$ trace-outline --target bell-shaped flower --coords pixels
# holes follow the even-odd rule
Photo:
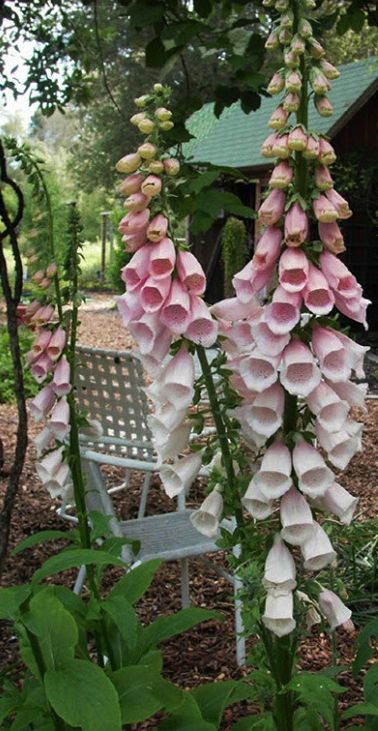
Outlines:
[[[145,209],[141,211],[132,211],[122,218],[119,224],[118,229],[121,234],[140,234],[145,231],[149,220],[149,209]]]
[[[178,335],[184,333],[190,321],[190,297],[185,287],[181,281],[174,279],[171,286],[170,292],[162,308],[160,315],[161,322],[173,332]]]
[[[60,356],[66,343],[66,333],[64,329],[59,326],[53,333],[49,342],[46,349],[46,353],[51,360],[56,361]]]
[[[161,241],[162,239],[166,237],[168,228],[168,220],[163,214],[159,213],[151,220],[147,228],[147,237],[150,241],[157,242]]]
[[[354,298],[345,299],[339,295],[335,294],[335,305],[340,312],[351,319],[363,325],[364,329],[368,331],[368,326],[366,314],[367,307],[371,304],[370,300],[363,298],[360,294]]]
[[[70,381],[70,366],[65,356],[63,355],[58,362],[55,369],[52,384],[55,394],[59,397],[66,395],[70,392],[72,387]]]
[[[323,495],[334,481],[334,476],[332,471],[328,468],[318,450],[301,438],[293,449],[293,466],[298,478],[298,484],[303,493],[313,498]]]
[[[53,499],[60,497],[67,499],[67,493],[69,488],[71,487],[70,494],[72,494],[71,489],[72,491],[71,475],[69,467],[67,463],[63,463],[54,475],[44,482],[44,486],[45,488]]]
[[[218,333],[218,323],[213,319],[209,310],[203,299],[196,295],[190,295],[190,309],[189,322],[185,331],[185,335],[189,340],[206,348],[211,347],[216,341]]]
[[[285,80],[283,74],[278,71],[275,72],[268,85],[267,88],[268,93],[272,95],[279,94],[283,89],[285,85]]]
[[[238,298],[234,297],[232,298],[228,298],[216,303],[209,308],[212,315],[220,319],[232,322],[246,318],[259,318],[263,311],[261,306],[255,298],[246,303],[242,303]]]
[[[279,280],[282,287],[289,292],[300,292],[303,290],[307,283],[309,268],[309,262],[306,256],[302,250],[294,248],[289,248],[285,250],[280,258],[279,265]]]
[[[171,289],[171,277],[169,276],[155,280],[153,277],[149,276],[144,282],[140,291],[140,298],[142,307],[146,313],[154,313],[159,311],[167,299]]]
[[[158,427],[163,426],[167,431],[172,432],[180,425],[187,416],[187,406],[180,406],[167,401],[158,406],[154,414],[150,414],[147,418],[152,431],[155,433]]]
[[[235,346],[235,351],[230,350],[238,355],[241,355],[243,351],[250,351],[254,342],[254,337],[252,333],[252,329],[254,326],[250,321],[242,320],[244,321],[235,322],[230,329],[222,333],[227,339],[228,344],[230,343]]]
[[[291,633],[295,628],[296,622],[293,616],[293,596],[292,592],[276,595],[268,591],[267,595],[264,612],[262,619],[263,624],[277,637],[282,637]]]
[[[280,356],[269,356],[265,355],[255,348],[250,355],[246,356],[241,362],[240,367],[240,373],[244,380],[248,388],[259,393],[266,389],[277,381],[278,374],[277,370],[280,360]]]
[[[273,189],[261,205],[258,212],[258,217],[260,222],[270,226],[277,223],[284,213],[285,201],[285,193],[281,190],[277,189]]]
[[[279,105],[272,113],[269,119],[268,124],[269,127],[275,130],[278,130],[282,128],[286,125],[288,117],[288,112],[284,109],[282,105]]]
[[[313,207],[314,213],[318,221],[324,223],[331,223],[336,221],[338,217],[337,211],[328,198],[324,195],[321,195],[313,201]]]
[[[352,216],[352,212],[349,207],[348,202],[334,189],[332,188],[326,191],[326,196],[337,212],[339,219],[347,219]]]
[[[164,328],[159,319],[159,315],[155,313],[144,313],[139,319],[130,321],[128,326],[131,334],[138,344],[141,355],[149,354],[153,346],[156,336],[160,335],[160,331]]]
[[[184,420],[172,431],[166,430],[161,426],[159,427],[158,432],[153,434],[155,442],[155,447],[159,460],[177,459],[183,450],[188,446],[192,423],[188,420]]]
[[[144,282],[148,275],[150,258],[152,247],[149,245],[145,245],[138,249],[129,262],[122,270],[122,278],[126,285],[128,291],[131,292]]]
[[[272,332],[277,335],[289,334],[299,321],[300,317],[300,307],[302,299],[302,294],[295,292],[289,292],[280,285],[273,292],[272,302],[264,307],[264,320],[267,324]]]
[[[279,383],[275,383],[261,393],[258,393],[248,411],[248,425],[259,434],[268,438],[274,434],[282,425],[283,421],[284,397],[284,391],[282,387]]]
[[[162,186],[162,179],[155,175],[148,175],[145,179],[141,185],[141,191],[146,197],[151,198],[157,195],[161,192]]]
[[[30,318],[30,324],[37,327],[41,327],[51,321],[54,315],[54,306],[50,304],[38,308]]]
[[[360,293],[361,288],[353,274],[348,269],[342,261],[336,256],[328,251],[324,251],[320,257],[320,266],[323,273],[326,278],[329,285],[335,292],[347,299],[354,298]]]
[[[353,496],[338,483],[334,482],[328,489],[324,495],[315,501],[316,506],[328,512],[335,514],[343,524],[349,525],[351,522],[357,506],[359,498]]]
[[[241,501],[244,507],[253,518],[257,520],[262,520],[268,517],[273,513],[274,509],[272,500],[267,499],[266,497],[257,486],[254,478],[252,478],[244,495]]]
[[[128,292],[116,298],[117,307],[122,319],[123,325],[127,327],[130,321],[139,319],[144,313],[144,311],[140,303],[139,288],[132,291],[133,292]]]
[[[43,330],[39,330],[36,338],[31,348],[31,362],[39,357],[46,350],[48,346],[52,336],[52,331],[45,329],[41,329]]]
[[[281,442],[274,442],[265,452],[259,471],[255,475],[254,479],[257,486],[267,499],[272,500],[282,496],[289,490],[292,484],[291,474],[292,464],[290,452],[286,445]]]
[[[50,412],[54,404],[56,399],[54,391],[50,384],[41,389],[37,395],[33,398],[29,405],[31,415],[35,421],[39,421]]]
[[[180,170],[180,165],[179,161],[175,158],[167,158],[163,160],[164,170],[166,174],[170,176],[174,176],[178,174]]]
[[[285,242],[288,247],[297,247],[307,240],[309,232],[308,217],[297,201],[290,208],[285,217]]]
[[[274,264],[261,268],[254,267],[252,259],[243,269],[234,276],[233,281],[233,285],[239,301],[244,304],[251,302],[257,293],[266,286],[272,277],[274,270]]]
[[[355,432],[349,433],[348,428],[351,422],[346,422],[343,429],[337,432],[330,432],[324,429],[318,422],[316,426],[316,434],[321,446],[327,453],[328,459],[334,466],[341,470],[345,469],[354,455],[361,449],[361,437],[360,430],[363,425],[359,425]]]
[[[334,561],[336,557],[336,553],[326,533],[320,525],[314,521],[311,531],[311,533],[307,540],[301,545],[301,549],[304,560],[304,568],[311,571],[319,571]]]
[[[141,211],[146,209],[150,202],[150,198],[149,198],[141,192],[137,192],[130,195],[125,199],[124,203],[124,207],[129,211]]]
[[[333,308],[335,302],[335,298],[329,286],[326,278],[322,272],[310,262],[307,284],[303,292],[305,306],[313,313],[319,315],[324,315],[330,313]]]
[[[351,406],[356,406],[365,410],[366,410],[365,400],[368,388],[368,384],[364,383],[357,384],[350,381],[342,382],[332,383],[332,389],[336,392],[340,399],[347,402]]]
[[[122,236],[122,241],[124,244],[125,251],[128,253],[134,253],[143,246],[147,243],[146,234],[146,229],[144,229],[140,232],[135,234],[126,234]]]
[[[98,420],[94,419],[87,418],[86,423],[80,426],[79,433],[80,437],[86,437],[91,440],[97,440],[101,438],[104,434],[104,430],[101,424]]]
[[[333,592],[331,590],[325,589],[319,593],[319,606],[321,611],[325,616],[330,625],[330,629],[333,630],[340,626],[349,622],[352,615],[351,610],[345,606],[339,597]]]
[[[316,415],[318,423],[325,429],[330,432],[339,431],[345,423],[350,409],[348,402],[341,400],[333,388],[325,382],[321,382],[307,397],[307,403],[312,413]]]
[[[319,144],[319,139],[310,134],[307,138],[307,144],[305,148],[302,153],[303,157],[308,160],[315,160],[318,158],[320,145]]]
[[[323,191],[327,191],[333,188],[334,182],[330,174],[328,167],[325,165],[317,165],[315,169],[314,176],[316,186],[319,190]]]
[[[321,378],[321,373],[314,360],[311,350],[301,341],[295,338],[286,347],[282,356],[282,369],[280,375],[280,379],[282,384],[290,394],[307,397],[320,382]]]
[[[319,151],[319,162],[324,165],[328,166],[332,164],[336,159],[336,155],[333,146],[322,136],[319,143],[320,146]]]
[[[300,97],[298,93],[294,92],[289,92],[284,98],[282,106],[285,112],[290,113],[296,112],[299,108],[300,104]]]
[[[337,223],[325,223],[319,222],[318,226],[320,239],[327,249],[334,254],[339,254],[344,252],[345,250],[344,238]]]
[[[169,362],[162,374],[160,379],[162,391],[168,401],[180,408],[186,408],[191,404],[194,391],[193,387],[195,375],[194,358],[188,351],[186,347],[182,346]]]
[[[141,356],[141,360],[144,367],[147,372],[152,378],[157,378],[160,371],[162,363],[170,348],[172,340],[172,333],[168,328],[164,327],[158,330],[149,347],[148,351]]]
[[[275,226],[269,226],[263,233],[256,245],[252,261],[253,268],[257,270],[263,270],[275,264],[280,253],[282,238],[281,230]]]
[[[283,160],[288,158],[290,155],[290,150],[288,144],[288,140],[289,136],[286,132],[285,134],[276,134],[272,146],[272,150],[273,156]]]
[[[119,184],[118,190],[121,195],[128,196],[140,191],[141,184],[143,181],[145,176],[139,173],[135,173],[128,176]]]
[[[59,399],[52,410],[49,422],[49,427],[59,441],[64,441],[70,430],[70,425],[69,420],[70,416],[69,411],[69,406],[64,396],[63,398]]]
[[[288,92],[300,92],[302,85],[302,80],[300,72],[294,70],[289,72],[286,76],[285,82],[285,86]]]
[[[206,288],[206,276],[200,264],[195,256],[190,251],[179,251],[177,255],[176,265],[178,277],[190,294],[200,295],[204,293]]]
[[[269,187],[277,189],[284,189],[288,187],[292,181],[293,175],[293,169],[287,161],[284,160],[277,164],[274,169],[269,180]]]
[[[280,517],[282,528],[281,534],[283,539],[287,542],[293,545],[300,545],[306,541],[311,534],[313,523],[313,519],[311,510],[304,496],[303,496],[293,485],[287,493],[283,496],[280,502]]]
[[[324,95],[314,97],[314,102],[317,112],[323,117],[330,117],[334,113],[334,109],[328,97]]]
[[[176,253],[174,244],[170,238],[163,238],[162,240],[152,247],[148,267],[149,274],[156,280],[163,279],[172,274],[175,266],[176,258]]]
[[[219,524],[223,510],[223,500],[220,487],[216,486],[212,492],[205,498],[199,509],[193,512],[190,517],[192,525],[202,534],[211,538],[217,536],[219,529]]]
[[[327,79],[332,80],[336,79],[340,76],[340,72],[334,65],[329,62],[324,58],[323,57],[320,61],[320,66],[322,71]]]
[[[273,147],[276,141],[277,137],[276,133],[271,133],[264,141],[261,147],[261,154],[262,156],[270,158],[275,157],[275,153],[274,152]]]
[[[262,353],[273,357],[281,354],[283,350],[290,341],[290,334],[288,333],[280,335],[273,333],[269,326],[266,322],[259,322],[252,326],[252,330],[253,336],[259,349]],[[250,339],[250,345],[252,340]]]
[[[312,346],[315,353],[319,360],[321,369],[325,377],[332,382],[344,381],[349,378],[351,370],[351,358],[350,353],[333,330],[318,326],[314,326],[312,334]]]
[[[336,335],[341,344],[342,344],[349,354],[351,361],[352,368],[355,372],[357,378],[361,379],[365,377],[364,364],[365,355],[370,350],[369,346],[362,346],[344,334],[339,331],[337,331]],[[346,379],[337,379],[341,381]]]
[[[282,594],[286,594],[296,588],[296,570],[294,561],[290,552],[281,538],[280,534],[275,534],[273,541],[273,545],[268,554],[265,562],[264,575],[262,583],[264,587],[268,590],[271,595],[278,596]]]
[[[37,456],[40,457],[44,452],[47,448],[50,443],[53,436],[52,432],[48,427],[44,427],[41,432],[38,433],[32,440],[33,443],[37,452]]]
[[[136,153],[130,153],[123,157],[117,162],[116,167],[117,172],[124,173],[131,173],[137,170],[140,165],[142,161],[140,156]]]
[[[63,462],[63,446],[48,453],[41,461],[36,463],[36,471],[40,480],[43,482],[45,482],[53,476],[58,470],[61,466]]]
[[[297,151],[301,151],[301,152],[305,150],[307,146],[307,139],[308,141],[307,135],[303,128],[299,124],[290,131],[288,139],[288,145],[290,150]]]
[[[46,353],[42,353],[42,354],[38,359],[34,361],[31,367],[31,371],[32,375],[37,382],[38,383],[42,383],[46,378],[53,368],[55,363],[50,359]]]
[[[172,464],[165,464],[160,467],[159,474],[166,494],[172,499],[183,492],[187,493],[198,474],[200,470],[202,461],[202,456],[200,452],[193,452],[188,455],[178,460]]]

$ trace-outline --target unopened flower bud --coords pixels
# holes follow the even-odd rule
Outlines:
[[[300,96],[296,93],[291,92],[286,95],[283,101],[282,107],[287,113],[295,112],[299,109],[300,103]]]
[[[159,174],[163,172],[164,168],[163,162],[159,160],[151,160],[148,167],[149,171],[154,174]]]
[[[164,122],[160,122],[159,126],[163,131],[167,131],[171,130],[174,126],[174,123],[171,121],[162,121]]]
[[[320,66],[323,73],[326,78],[330,80],[334,80],[340,76],[340,73],[336,67],[325,59],[323,57],[320,61]]]
[[[149,197],[153,197],[159,194],[162,187],[162,183],[161,179],[157,176],[153,175],[150,175],[146,177],[141,186],[141,190],[144,195]]]
[[[285,65],[289,68],[294,69],[298,68],[300,62],[298,56],[293,50],[290,49],[284,52],[284,59]]]
[[[157,93],[161,93],[164,89],[163,85],[160,83],[155,83],[153,86],[153,90]]]
[[[293,171],[290,165],[286,161],[282,161],[275,167],[270,178],[269,183],[270,188],[284,189],[291,183],[293,175]]]
[[[299,21],[298,30],[299,34],[301,37],[306,39],[311,37],[312,35],[312,27],[310,23],[305,18],[301,18]]]
[[[178,174],[180,170],[180,165],[179,161],[175,158],[168,158],[163,161],[164,167],[164,169],[167,175],[174,176]]]
[[[319,154],[319,139],[318,139],[311,135],[309,135],[307,140],[307,144],[306,148],[302,153],[304,158],[310,160],[317,159]]]
[[[137,127],[141,121],[145,118],[145,114],[144,112],[140,112],[133,115],[130,119],[131,124],[132,124]]]
[[[269,119],[268,126],[274,129],[281,129],[287,124],[288,114],[280,104],[272,113]]]
[[[131,173],[135,171],[139,167],[141,163],[141,159],[138,153],[131,153],[121,158],[117,163],[116,168],[117,172],[124,173]]]
[[[301,74],[297,71],[291,71],[286,77],[285,83],[285,87],[288,92],[300,92],[302,84]]]
[[[330,87],[329,83],[325,77],[319,70],[313,69],[310,76],[311,80],[311,85],[314,92],[319,95],[323,95],[329,91]]]
[[[43,289],[47,289],[50,286],[51,282],[51,281],[48,277],[44,277],[40,283],[39,282],[39,286]]]
[[[281,27],[286,28],[291,28],[293,24],[293,15],[291,11],[284,13],[281,17],[281,22],[280,20]]]
[[[298,151],[302,151],[306,149],[307,145],[307,135],[304,131],[302,127],[298,125],[293,128],[289,134],[288,139],[288,146],[290,150]]]
[[[150,199],[145,195],[141,192],[136,192],[127,197],[123,205],[130,211],[141,211],[145,209],[149,205]]]
[[[275,28],[269,35],[265,43],[265,48],[268,50],[273,50],[277,48],[279,44],[278,32]]]
[[[151,143],[147,142],[146,142],[139,146],[137,151],[141,158],[148,160],[154,158],[157,152],[157,150],[156,146]]]
[[[272,150],[273,156],[282,159],[287,159],[290,154],[290,150],[288,144],[288,138],[289,138],[288,134],[284,134],[280,135],[276,135],[274,142],[272,146]]]
[[[31,278],[33,279],[31,280],[37,284],[40,284],[45,277],[45,271],[43,270],[39,270],[35,272]]]
[[[160,107],[156,109],[155,114],[156,118],[160,121],[167,121],[171,119],[172,115],[172,111],[169,110],[163,107]]]
[[[285,44],[291,43],[290,42],[292,38],[292,34],[290,30],[286,28],[282,28],[279,32],[279,40],[282,45],[287,45]]]
[[[309,51],[312,56],[317,59],[319,59],[325,55],[325,51],[321,44],[314,38],[312,37],[307,39]]]
[[[28,262],[30,265],[34,264],[38,262],[38,256],[36,254],[32,254],[32,255],[27,257]]]
[[[281,13],[287,10],[289,4],[288,0],[276,0],[275,5],[276,10]]]
[[[143,95],[134,99],[134,102],[137,107],[141,108],[145,107],[147,100],[147,95]]]
[[[328,117],[332,115],[334,110],[332,104],[326,96],[316,96],[314,101],[316,109],[320,115],[324,117]]]
[[[334,149],[330,143],[322,137],[319,143],[320,147],[319,152],[319,162],[325,165],[331,165],[336,159],[336,155]]]
[[[296,54],[298,55],[302,55],[305,51],[305,44],[302,38],[297,34],[294,36],[290,46],[291,51]]]
[[[57,273],[57,266],[55,262],[51,262],[47,267],[46,272],[47,277],[51,278],[52,277]]]
[[[284,89],[285,81],[282,73],[276,72],[273,76],[268,85],[267,90],[269,94],[274,95],[279,93]]]
[[[139,131],[145,134],[150,134],[153,130],[155,126],[155,123],[151,120],[147,118],[143,118],[138,125],[138,127]]]

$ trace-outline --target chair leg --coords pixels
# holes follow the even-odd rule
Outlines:
[[[145,515],[146,508],[148,496],[152,474],[146,472],[145,474],[143,486],[141,494],[140,502],[138,512],[138,519],[144,517]]]
[[[242,615],[243,607],[243,603],[238,596],[240,590],[242,586],[242,582],[236,577],[234,577],[234,593],[235,615],[235,625],[236,647],[236,659],[239,667],[245,665],[246,659],[246,645],[244,632],[245,630]]]
[[[189,580],[189,563],[188,559],[180,559],[181,577],[181,598],[182,608],[188,608],[190,605]]]
[[[85,581],[86,575],[86,569],[85,565],[82,565],[77,576],[73,590],[74,594],[80,595],[81,592]]]

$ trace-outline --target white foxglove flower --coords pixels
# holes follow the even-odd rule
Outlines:
[[[267,518],[272,514],[274,509],[272,501],[267,498],[266,497],[257,486],[255,482],[255,478],[253,477],[249,484],[247,489],[241,501],[245,508],[252,517],[259,520]]]
[[[104,432],[103,428],[100,422],[95,419],[91,419],[87,418],[87,424],[80,427],[79,432],[80,436],[85,436],[91,439],[95,440],[99,439],[103,436]]]
[[[293,545],[300,545],[308,539],[312,533],[313,521],[311,510],[304,496],[293,486],[283,497],[280,503],[280,517],[282,528],[281,534],[284,540]]]
[[[314,606],[310,606],[306,612],[305,617],[305,622],[307,630],[309,631],[313,626],[321,623],[321,617]]]
[[[276,596],[268,592],[266,599],[265,610],[262,619],[265,626],[279,638],[291,633],[295,629],[296,623],[293,617],[293,596],[292,592]]]
[[[351,426],[352,422],[347,422],[343,430],[336,432],[329,432],[324,429],[318,423],[316,426],[316,434],[320,444],[327,453],[329,461],[337,468],[343,470],[345,469],[356,452],[361,450],[361,435],[362,425],[353,422],[358,425],[355,429]],[[351,432],[348,431],[348,427]]]
[[[159,459],[162,461],[169,459],[174,459],[188,446],[191,429],[191,424],[188,420],[183,422],[171,432],[167,432],[163,433],[163,429],[159,432],[160,439],[155,439],[155,446]]]
[[[334,482],[334,476],[332,472],[325,463],[322,457],[315,447],[301,439],[296,445],[293,451],[293,465],[298,478],[298,483],[301,490],[307,495],[314,498],[325,493],[328,488]]]
[[[367,394],[368,384],[366,383],[357,384],[350,381],[332,383],[333,389],[342,400],[348,402],[350,406],[357,406],[364,409],[366,411],[365,399]]]
[[[312,391],[317,387],[321,379],[321,374],[319,369],[315,362],[311,351],[304,343],[297,339],[293,339],[287,346],[284,351],[282,357],[282,370],[280,374],[280,379],[282,384],[290,394],[306,397]]]
[[[246,384],[249,389],[256,392],[261,393],[276,382],[278,377],[278,367],[280,359],[280,355],[274,356],[265,355],[255,348],[250,355],[243,358],[240,363],[240,373]]]
[[[36,471],[40,480],[44,483],[54,475],[62,465],[63,451],[63,446],[48,453],[40,462],[36,463]]]
[[[321,508],[335,514],[339,518],[342,523],[349,525],[351,522],[358,503],[359,499],[353,496],[338,483],[334,482],[322,497],[316,499],[315,504]]]
[[[327,535],[321,526],[314,521],[311,534],[307,540],[301,545],[301,549],[304,560],[304,568],[313,571],[318,571],[334,561],[336,557],[336,553]]]
[[[58,470],[56,471],[54,475],[51,475],[49,479],[44,482],[44,486],[49,493],[52,498],[63,497],[66,493],[68,487],[72,486],[70,470],[67,463],[62,463]]]
[[[214,537],[217,535],[219,528],[219,524],[223,510],[223,500],[219,486],[216,486],[212,492],[205,498],[199,509],[193,512],[190,517],[191,523],[200,533],[208,537]]]
[[[153,433],[157,432],[162,428],[168,432],[171,432],[179,426],[187,416],[187,409],[178,409],[172,404],[167,402],[163,404],[156,410],[154,414],[150,414],[147,418],[148,425]]]
[[[290,450],[281,442],[276,442],[267,449],[263,458],[260,469],[255,476],[255,483],[263,494],[270,500],[277,498],[283,495],[288,491],[292,483],[291,476],[292,464]]]
[[[251,405],[245,413],[245,418],[250,428],[259,434],[267,438],[273,435],[282,425],[283,421],[284,399],[284,391],[282,387],[279,383],[275,383],[264,391],[258,394]]]
[[[348,402],[341,400],[333,388],[323,381],[308,395],[307,402],[310,409],[316,416],[320,426],[330,432],[336,432],[343,428],[350,409]]]
[[[339,597],[335,593],[330,590],[323,590],[319,595],[319,605],[322,612],[325,616],[330,625],[331,630],[333,630],[339,626],[349,622],[352,614],[351,610],[345,606]]]
[[[296,585],[295,577],[296,573],[295,563],[289,550],[285,545],[279,534],[274,535],[274,543],[267,556],[265,563],[263,582],[264,587],[272,594],[276,596],[280,594],[285,594],[293,590]]]
[[[175,405],[177,409],[187,408],[191,404],[194,392],[193,386],[195,373],[193,356],[189,353],[185,347],[182,347],[169,362],[160,378],[162,389],[167,401]]]
[[[37,456],[40,457],[48,446],[53,436],[53,434],[48,427],[44,427],[42,431],[33,438],[32,441],[33,442],[37,452]]]
[[[54,434],[54,435],[58,440],[63,441],[70,431],[69,416],[69,406],[65,397],[58,400],[52,411],[50,416],[49,427]]]
[[[165,491],[168,496],[172,498],[177,496],[182,492],[187,492],[196,478],[201,467],[202,460],[202,456],[201,452],[194,452],[176,461],[171,465],[165,464],[161,466],[159,472],[163,485]]]

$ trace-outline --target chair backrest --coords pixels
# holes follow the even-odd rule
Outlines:
[[[89,418],[98,420],[103,428],[104,435],[95,441],[89,438],[82,439],[87,444],[96,444],[96,449],[132,458],[150,461],[156,459],[150,430],[147,421],[149,410],[148,400],[144,390],[146,385],[143,368],[138,355],[130,351],[118,351],[99,349],[78,345],[77,350],[76,392],[79,405],[86,413]]]

